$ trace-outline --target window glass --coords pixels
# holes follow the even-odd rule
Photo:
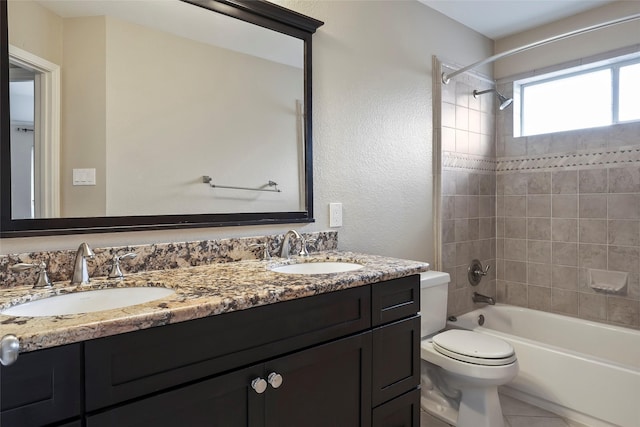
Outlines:
[[[626,66],[620,68],[619,83],[619,121],[640,120],[640,63]]]
[[[532,135],[608,125],[612,123],[612,98],[611,69],[601,70],[523,86],[522,101],[522,136]]]

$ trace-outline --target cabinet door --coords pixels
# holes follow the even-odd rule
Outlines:
[[[282,384],[276,388],[270,384],[265,395],[265,427],[369,427],[371,423],[371,336],[369,332],[313,348],[265,363],[265,375],[267,379],[272,372],[282,376]]]
[[[51,423],[80,416],[81,408],[81,346],[77,344],[64,346],[20,354],[15,363],[9,366],[3,366],[0,371],[1,402],[0,427],[31,427],[47,425]]]
[[[373,330],[373,407],[377,406],[417,387],[420,382],[420,315],[381,327]]]
[[[415,389],[397,398],[378,407],[373,410],[373,427],[420,427],[420,389]]]
[[[252,380],[262,376],[262,365],[244,369],[155,396],[121,406],[99,414],[88,416],[87,427],[209,427],[257,427],[262,426],[264,403],[263,395],[256,393],[251,387]]]

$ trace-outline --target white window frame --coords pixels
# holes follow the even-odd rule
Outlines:
[[[514,137],[534,136],[539,134],[524,135],[523,130],[525,117],[524,106],[525,101],[524,96],[524,89],[529,86],[565,79],[593,72],[607,69],[611,70],[612,99],[611,120],[609,126],[640,121],[640,120],[619,121],[619,76],[620,68],[630,65],[640,64],[640,53],[636,53],[593,63],[547,73],[533,77],[514,81]],[[586,128],[565,129],[564,131],[580,130]]]

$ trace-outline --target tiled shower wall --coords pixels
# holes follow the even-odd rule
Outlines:
[[[640,123],[631,123],[593,129],[517,138],[513,137],[513,113],[498,116],[497,124],[496,237],[497,297],[500,302],[640,329]],[[627,288],[618,294],[593,290],[588,283],[588,269],[621,271],[629,274]],[[511,97],[513,83],[505,80],[499,84],[499,90]]]
[[[473,98],[473,89],[481,90],[493,87],[493,83],[479,77],[472,76],[468,73],[442,86],[441,133],[442,163],[442,210],[442,269],[451,275],[448,304],[448,314],[460,314],[474,309],[471,297],[473,291],[496,297],[495,264],[496,242],[496,215],[495,132],[494,98],[491,94]],[[467,267],[472,259],[480,259],[484,265],[491,266],[488,274],[477,287],[472,288],[467,278]]]

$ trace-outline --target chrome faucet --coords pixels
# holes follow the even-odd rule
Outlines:
[[[476,292],[474,292],[472,298],[473,302],[476,303],[486,303],[490,305],[495,305],[495,299],[492,297],[483,295]]]
[[[304,238],[297,231],[292,229],[285,233],[280,253],[280,257],[290,259],[290,238],[293,234],[293,236],[301,241],[301,250],[299,256],[309,256],[306,246],[306,242]]]
[[[95,255],[87,243],[82,243],[79,247],[76,253],[74,264],[73,276],[72,277],[71,284],[88,284],[90,280],[89,275],[87,264],[87,258],[93,259]]]

